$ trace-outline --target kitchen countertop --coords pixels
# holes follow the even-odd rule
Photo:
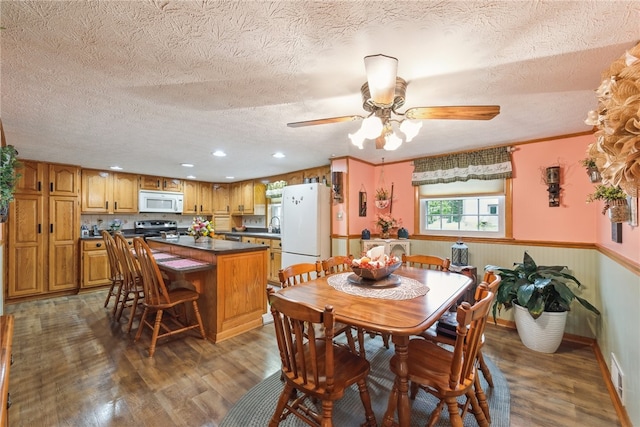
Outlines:
[[[246,231],[242,232],[235,231],[231,232],[220,232],[219,234],[238,236],[243,237],[241,236],[252,237],[259,237],[264,238],[277,239],[277,240],[281,239],[281,234],[277,233]]]
[[[153,237],[147,238],[147,240],[159,243],[190,248],[218,254],[228,254],[242,252],[253,252],[259,250],[266,250],[267,246],[256,244],[243,243],[218,239],[202,238],[196,243],[192,236],[181,236],[178,238],[170,238],[164,239],[160,237]]]

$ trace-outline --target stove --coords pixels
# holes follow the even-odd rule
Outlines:
[[[145,237],[154,237],[161,236],[161,232],[170,233],[177,233],[178,226],[176,221],[156,220],[147,220],[143,221],[135,221],[135,234],[141,234]]]

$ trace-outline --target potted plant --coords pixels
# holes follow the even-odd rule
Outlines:
[[[596,314],[600,314],[599,310],[586,300],[576,295],[569,286],[581,287],[581,283],[573,276],[568,273],[566,266],[538,266],[530,255],[525,251],[522,263],[516,263],[512,269],[494,266],[486,266],[486,270],[493,271],[501,276],[501,280],[492,310],[494,321],[497,313],[503,308],[508,309],[515,307],[514,317],[519,335],[523,344],[527,347],[540,352],[551,353],[555,352],[561,343],[567,316],[571,303],[576,300],[587,309]]]
[[[629,212],[626,193],[619,187],[617,187],[600,184],[596,186],[594,193],[590,194],[587,199],[587,203],[593,202],[595,200],[603,200],[605,204],[602,211],[603,216],[608,210],[611,222],[624,222],[628,220],[629,216]]]
[[[586,168],[587,174],[589,176],[590,182],[595,183],[601,181],[601,176],[599,171],[596,165],[595,159],[589,157],[584,159],[579,162]]]
[[[18,152],[12,145],[8,145],[0,148],[0,222],[6,222],[9,204],[14,198],[15,187],[20,176],[16,171],[16,170],[20,165],[17,159]]]
[[[385,208],[389,205],[390,199],[389,191],[383,187],[379,187],[381,188],[376,189],[375,200],[376,207],[380,209],[384,209]]]

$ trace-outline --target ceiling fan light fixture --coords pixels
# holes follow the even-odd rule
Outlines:
[[[353,145],[362,150],[363,149],[363,145],[365,138],[362,131],[362,128],[355,133],[353,134],[347,134],[350,139]]]
[[[365,57],[364,59],[367,76],[368,88],[371,94],[371,98],[375,104],[381,107],[389,107],[393,105],[395,92],[398,60],[396,58],[380,54]]]
[[[383,124],[381,119],[374,115],[372,115],[363,120],[362,125],[359,132],[361,132],[364,138],[369,139],[375,139],[380,135],[383,130]]]
[[[422,126],[422,122],[417,120],[403,120],[400,125],[400,131],[404,133],[406,142],[410,142],[419,132]]]
[[[384,146],[384,149],[388,151],[392,151],[397,149],[398,148],[399,148],[403,141],[394,132],[390,132],[385,136],[385,140],[386,142]]]

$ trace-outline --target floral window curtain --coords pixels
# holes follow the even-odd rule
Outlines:
[[[488,180],[511,178],[512,170],[510,151],[509,147],[497,147],[478,151],[419,159],[414,160],[414,171],[412,175],[412,186],[418,186],[426,184],[449,183],[459,181],[467,181],[471,179]]]

